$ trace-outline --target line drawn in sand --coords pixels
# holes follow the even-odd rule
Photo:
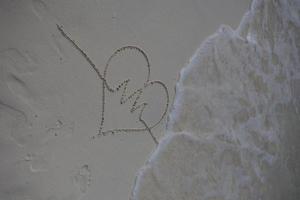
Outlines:
[[[110,56],[104,68],[104,73],[102,74],[90,58],[75,42],[63,29],[63,27],[57,24],[57,27],[63,37],[67,39],[80,53],[90,65],[97,75],[99,79],[102,83],[102,105],[101,118],[98,133],[97,135],[92,137],[94,140],[98,135],[98,137],[103,135],[119,133],[138,132],[146,131],[149,133],[156,145],[158,145],[158,141],[152,132],[152,129],[158,125],[163,119],[167,113],[170,99],[168,90],[166,86],[162,81],[158,80],[150,80],[150,63],[148,58],[145,52],[140,48],[136,46],[125,46],[118,49]],[[123,52],[130,50],[135,51],[143,57],[147,64],[147,77],[143,85],[137,89],[135,89],[132,93],[128,94],[128,85],[131,79],[127,79],[122,82],[115,87],[110,85],[106,76],[108,70],[110,66],[111,61],[118,55]],[[130,112],[131,114],[139,110],[138,116],[138,120],[143,126],[143,128],[126,128],[107,130],[103,131],[105,120],[105,110],[106,94],[107,92],[114,93],[118,92],[122,90],[122,94],[120,100],[120,104],[122,105],[129,101],[133,101],[133,102],[130,108]],[[164,104],[165,105],[160,116],[157,121],[149,125],[143,118],[143,113],[148,104],[147,102],[139,102],[145,90],[155,86],[155,85],[160,87],[164,92],[166,96]]]

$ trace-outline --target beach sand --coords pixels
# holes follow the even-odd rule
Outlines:
[[[227,24],[236,29],[245,11],[249,8],[250,0],[185,0],[158,0],[150,1],[128,0],[75,0],[71,1],[49,0],[16,1],[2,0],[0,4],[0,137],[1,158],[0,169],[0,199],[30,200],[123,199],[129,198],[136,174],[156,147],[155,142],[143,124],[140,117],[150,126],[152,134],[158,141],[164,134],[167,115],[164,110],[169,111],[173,101],[176,83],[180,69],[188,63],[190,58],[203,40],[218,29],[221,24]],[[130,112],[136,96],[121,104],[122,90],[116,91],[116,86],[129,79],[126,91],[127,96],[137,90],[141,93],[136,103],[148,103],[141,115],[138,109],[134,113]],[[57,24],[85,52],[99,71],[99,75],[85,57],[58,29]],[[119,49],[127,46],[134,46],[118,52],[109,60],[110,56]],[[113,134],[106,130],[127,129]],[[145,129],[138,131],[132,131],[128,129]],[[100,128],[102,136],[97,137]],[[162,82],[150,82],[157,79]],[[113,87],[110,92],[108,86]],[[105,95],[103,104],[103,90]]]

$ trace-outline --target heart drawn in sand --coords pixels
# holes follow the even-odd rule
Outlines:
[[[64,31],[61,26],[57,25],[58,29],[65,38],[71,42],[76,49],[80,52],[96,73],[102,84],[102,107],[98,136],[110,134],[132,132],[136,132],[147,131],[151,136],[154,142],[158,144],[157,140],[151,130],[158,125],[163,119],[166,116],[169,104],[169,95],[167,87],[162,81],[156,80],[150,80],[150,65],[149,60],[145,52],[137,46],[125,46],[118,49],[110,56],[105,66],[103,74],[102,75],[96,66],[87,55]],[[119,99],[119,106],[127,106],[129,112],[132,117],[137,116],[137,121],[140,123],[141,127],[123,128],[115,128],[107,130],[104,129],[105,121],[107,112],[106,107],[107,98],[108,94],[112,94],[121,95]],[[144,113],[149,104],[146,93],[150,94],[154,87],[157,91],[158,89],[164,93],[163,102],[158,102],[164,106],[159,116],[155,117],[156,120],[149,123],[144,119]],[[118,67],[113,63],[118,60],[122,62],[122,54],[126,53],[130,52],[132,56],[143,60],[144,73],[142,75],[134,70],[129,74],[136,74],[136,76],[128,76],[128,73],[119,71],[121,66]],[[114,74],[122,78],[115,78],[110,74]],[[134,82],[139,84],[132,84]]]

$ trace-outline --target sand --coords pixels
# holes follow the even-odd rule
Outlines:
[[[0,38],[0,143],[1,152],[0,175],[0,199],[44,200],[105,199],[128,199],[134,184],[135,175],[156,147],[155,142],[141,119],[145,120],[157,142],[165,134],[166,116],[164,109],[168,111],[173,101],[175,85],[180,69],[187,64],[190,58],[203,40],[216,31],[221,24],[227,24],[236,29],[245,11],[249,8],[250,0],[231,0],[189,1],[169,0],[143,1],[132,0],[118,1],[101,0],[71,1],[49,0],[16,1],[2,0],[0,4],[0,23],[1,27]],[[115,91],[117,86],[129,79],[124,99],[140,88],[142,92],[135,106],[147,102],[141,117],[140,110],[130,113],[137,95],[122,104],[122,89]],[[62,34],[57,25],[63,29],[88,56],[113,90],[109,91],[107,86],[103,86],[103,81],[83,54]],[[126,46],[135,46],[134,50],[126,48],[110,60],[110,56],[119,49]],[[107,130],[127,129],[120,132],[104,134]],[[105,87],[105,112],[103,115],[103,87]],[[144,129],[136,132],[130,129]],[[154,85],[146,86],[154,81]],[[162,84],[153,80],[159,80]]]

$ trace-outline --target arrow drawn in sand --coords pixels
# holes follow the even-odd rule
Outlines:
[[[65,38],[75,47],[90,65],[97,75],[102,84],[102,107],[100,123],[98,132],[97,136],[119,133],[138,132],[147,131],[157,146],[158,142],[156,138],[152,132],[152,129],[158,125],[163,119],[166,116],[169,104],[169,95],[168,90],[166,86],[162,81],[158,80],[150,80],[150,65],[149,60],[146,54],[143,50],[138,47],[134,46],[125,46],[118,49],[110,56],[104,68],[103,75],[99,70],[94,63],[86,53],[82,50],[68,34],[64,31],[62,26],[57,25],[58,29],[63,36]],[[133,88],[133,92],[129,93],[128,85],[132,79],[126,78],[119,84],[113,85],[109,83],[110,79],[106,77],[107,73],[111,67],[111,62],[120,54],[126,51],[135,51],[137,55],[142,56],[146,63],[147,71],[146,78],[141,86],[137,88]],[[120,105],[131,103],[130,108],[130,113],[132,114],[138,111],[138,120],[143,126],[143,128],[121,128],[108,130],[104,130],[105,118],[105,113],[106,93],[116,93],[121,91]],[[145,92],[154,86],[160,88],[164,92],[165,96],[163,104],[164,108],[155,122],[151,124],[147,123],[143,118],[144,109],[150,104],[146,101],[142,101],[141,98]]]

